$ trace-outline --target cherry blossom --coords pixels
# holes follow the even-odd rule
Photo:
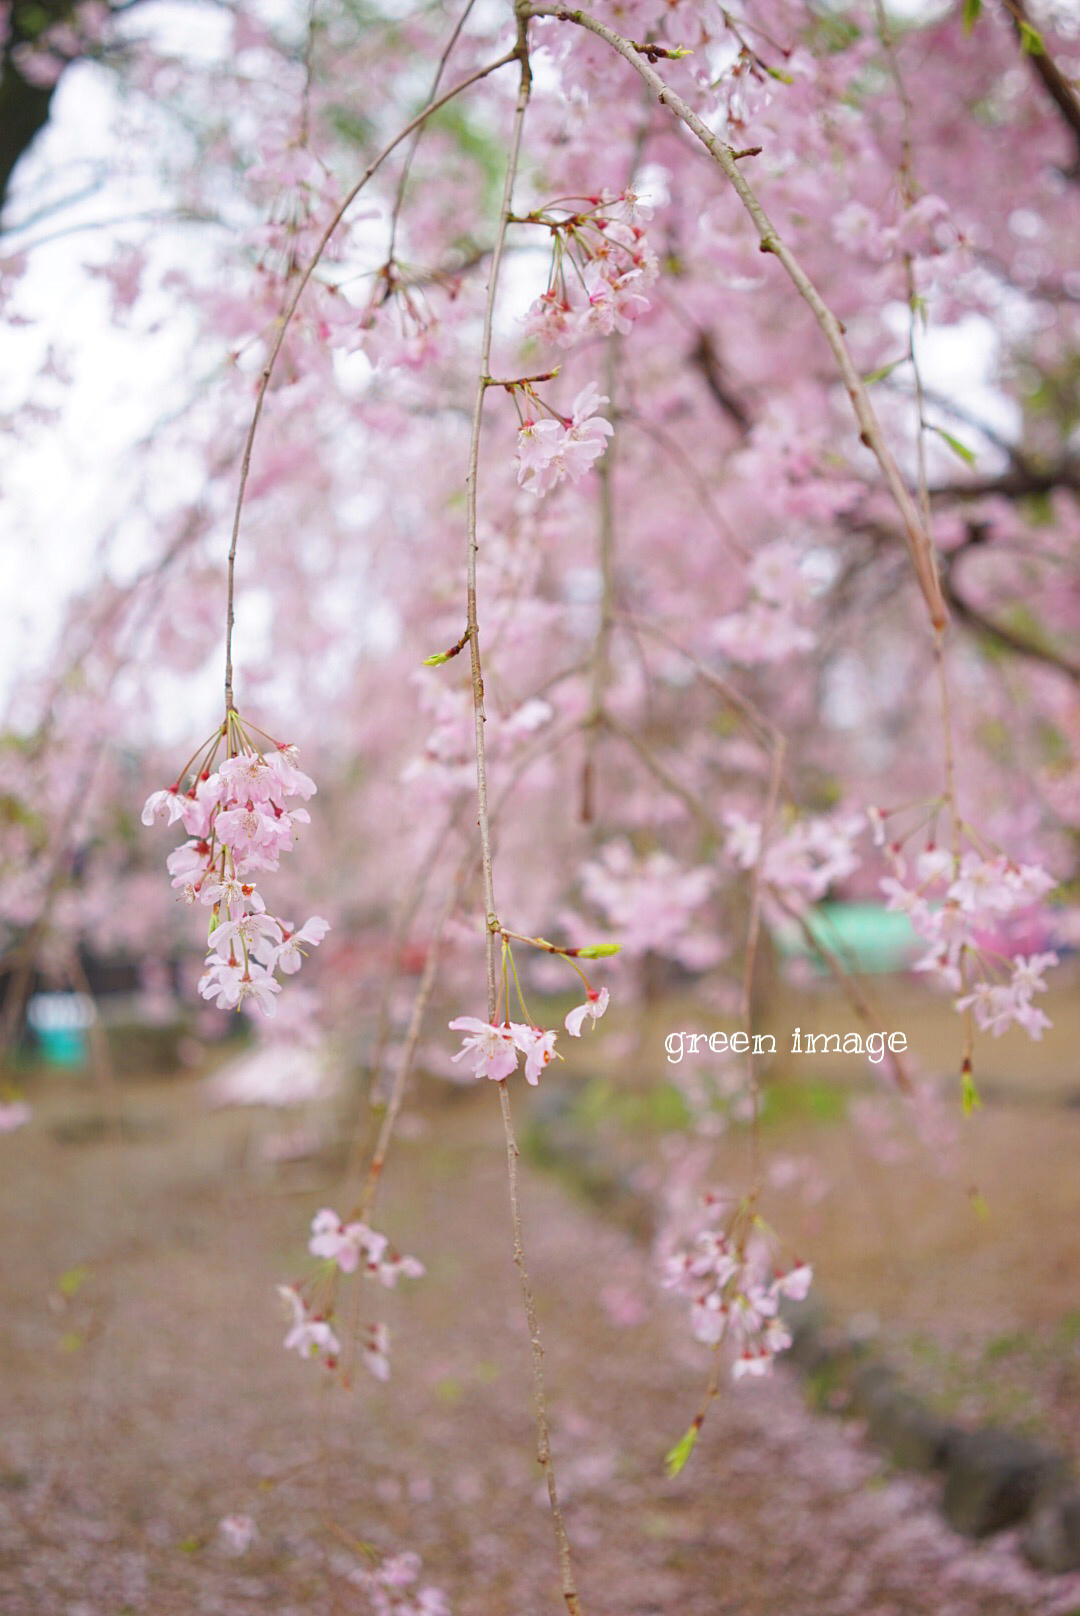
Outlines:
[[[341,1350],[339,1340],[327,1320],[310,1315],[300,1294],[294,1286],[280,1285],[276,1288],[289,1313],[290,1326],[284,1342],[285,1350],[297,1352],[304,1359],[320,1359],[331,1368]]]
[[[449,1023],[450,1030],[465,1032],[463,1047],[453,1058],[455,1062],[467,1056],[472,1059],[474,1076],[501,1081],[518,1067],[518,1049],[509,1024],[501,1026],[483,1022],[473,1017],[459,1017]]]
[[[267,1016],[275,1015],[275,998],[282,988],[274,973],[296,974],[310,948],[320,945],[330,927],[320,915],[312,916],[299,928],[270,914],[253,878],[257,872],[278,870],[280,855],[292,848],[294,826],[311,823],[307,809],[287,806],[287,798],[296,794],[308,800],[315,791],[314,783],[298,769],[296,746],[277,742],[267,756],[251,743],[240,716],[234,712],[194,756],[184,774],[194,782],[184,791],[181,782],[151,795],[142,812],[143,823],[150,825],[163,812],[171,824],[182,821],[191,838],[171,853],[165,862],[182,903],[201,903],[211,909],[209,951],[198,992],[222,1008],[238,1009],[250,1004]],[[226,742],[233,749],[217,764],[217,753]],[[193,771],[191,765],[201,758],[201,767]]]
[[[366,961],[387,959],[387,931],[419,872],[402,974],[436,961],[432,919],[473,850],[477,736],[486,730],[500,911],[584,935],[583,904],[623,935],[631,968],[675,960],[705,1000],[736,1014],[756,936],[833,899],[882,900],[920,939],[913,970],[957,1007],[957,1057],[970,1069],[973,1031],[1044,1033],[1048,973],[1080,927],[1070,895],[1080,810],[1080,727],[1076,710],[1075,471],[1061,367],[1077,346],[1075,135],[1040,75],[1076,57],[1062,7],[1042,7],[1037,54],[998,7],[907,7],[903,28],[808,26],[805,7],[772,0],[750,19],[650,0],[601,8],[637,44],[620,61],[572,16],[519,19],[538,62],[506,223],[514,273],[498,277],[491,250],[505,219],[475,148],[512,150],[510,66],[478,79],[410,149],[371,175],[360,207],[337,214],[367,157],[340,117],[363,80],[366,125],[389,136],[408,122],[437,62],[444,88],[505,51],[508,9],[475,7],[452,38],[444,7],[374,10],[359,35],[326,16],[302,40],[238,3],[221,47],[125,35],[120,14],[93,0],[9,50],[17,72],[45,89],[103,51],[123,83],[124,187],[146,188],[199,236],[190,251],[138,217],[94,231],[86,273],[113,323],[152,347],[156,331],[184,331],[184,371],[204,377],[195,409],[153,406],[154,430],[102,472],[118,488],[133,471],[154,497],[126,499],[122,563],[103,542],[99,581],[70,587],[54,660],[21,676],[0,756],[0,919],[5,947],[32,943],[46,971],[83,952],[170,965],[185,932],[207,943],[199,1005],[287,1014],[302,963],[328,988],[314,1022],[347,1038],[385,1018]],[[735,1378],[762,1376],[786,1343],[780,1300],[805,1294],[811,1276],[734,1195],[722,1228],[714,1208],[689,1229],[674,1281],[700,1341],[731,1346]],[[1,314],[31,358],[20,411],[5,403],[16,456],[50,429],[71,435],[74,364],[35,278],[38,196],[53,197],[47,146],[14,191],[15,245],[0,266]],[[333,791],[307,842],[313,784],[292,746],[246,723],[232,705],[232,640],[223,721],[180,772],[158,754],[152,723],[182,692],[195,712],[228,606],[237,628],[236,685],[303,725]],[[387,1287],[420,1269],[366,1223],[322,1209],[310,1239],[327,1267],[291,1297],[290,1351],[334,1357],[334,1287],[363,1273]],[[473,1075],[538,1083],[557,1046],[506,981],[484,1019],[455,1019]],[[477,897],[470,877],[446,912],[438,992],[471,1003]],[[143,823],[178,827],[165,881],[152,881],[127,843],[136,768],[145,769]],[[727,1068],[689,1102],[697,1134],[756,1108]],[[929,387],[928,351],[993,348],[984,388],[948,376]],[[462,401],[475,386],[485,409],[474,477],[467,477]],[[389,1562],[377,1597],[422,1606],[410,1563]],[[564,1025],[572,1038],[606,1011],[609,991],[588,986]],[[535,979],[598,953],[538,941]],[[370,1323],[357,1338],[373,1376],[390,1372],[385,1327]],[[349,917],[348,947],[321,949],[335,892]],[[460,507],[470,487],[476,577],[463,578]],[[729,139],[738,154],[741,195],[706,149]],[[304,897],[281,858],[304,840]],[[765,233],[743,202],[760,185],[771,223]],[[222,539],[244,460],[232,557]],[[395,1041],[402,996],[380,980]],[[249,1093],[272,1088],[266,1051]],[[177,113],[191,141],[163,137]]]
[[[332,1209],[322,1209],[314,1216],[308,1248],[312,1255],[334,1263],[343,1274],[353,1274],[359,1269],[388,1288],[394,1288],[399,1277],[420,1278],[425,1274],[424,1266],[415,1257],[398,1255],[390,1250],[387,1237],[375,1231],[361,1221],[342,1222]]]
[[[370,1599],[373,1616],[451,1616],[450,1607],[443,1592],[431,1584],[418,1584],[422,1563],[419,1554],[407,1552],[386,1557],[375,1569],[366,1564],[349,1572],[349,1580],[364,1591]]]
[[[608,399],[598,394],[595,383],[591,383],[576,396],[569,419],[527,420],[518,434],[518,481],[530,494],[543,495],[566,477],[575,484],[591,469],[596,459],[602,455],[613,432],[610,422],[594,412]]]
[[[179,785],[152,793],[144,805],[141,816],[142,823],[146,826],[152,826],[156,818],[163,813],[167,814],[167,822],[170,826],[183,816],[188,804],[186,797],[179,792]]]
[[[514,1043],[517,1049],[526,1054],[525,1077],[530,1084],[537,1085],[540,1076],[555,1054],[556,1033],[552,1030],[545,1030],[512,1022],[511,1029]]]
[[[287,974],[293,974],[299,970],[306,952],[305,946],[314,947],[321,943],[329,929],[329,923],[320,916],[312,916],[297,930],[290,930],[287,922],[277,922],[282,932],[282,941],[273,951],[273,965]]]
[[[363,1349],[363,1360],[366,1367],[376,1380],[385,1381],[390,1377],[390,1336],[388,1328],[381,1322],[366,1328]]]
[[[708,1347],[728,1343],[736,1350],[730,1369],[734,1380],[768,1374],[775,1356],[792,1345],[792,1338],[778,1310],[783,1298],[801,1302],[808,1295],[813,1275],[810,1265],[798,1260],[780,1271],[773,1267],[776,1237],[745,1205],[735,1202],[726,1229],[715,1226],[725,1198],[712,1194],[705,1196],[697,1213],[698,1228],[689,1243],[679,1245],[662,1259],[662,1284],[690,1299],[690,1327],[695,1339]]]
[[[1052,1024],[1045,1013],[1031,1002],[1034,993],[1047,991],[1043,972],[1059,963],[1057,953],[1049,952],[1029,957],[1017,956],[1011,961],[1012,976],[1010,983],[997,985],[987,981],[976,983],[972,992],[957,999],[957,1010],[973,1009],[976,1024],[996,1037],[1000,1036],[1014,1024],[1024,1029],[1034,1041],[1041,1039],[1043,1031]]]
[[[565,1019],[565,1026],[570,1035],[576,1037],[581,1035],[583,1025],[587,1018],[594,1023],[607,1011],[609,1000],[609,991],[606,987],[597,991],[590,988],[587,993],[586,1001],[569,1012]]]

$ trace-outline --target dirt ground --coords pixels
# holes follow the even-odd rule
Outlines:
[[[814,1263],[818,1291],[835,1314],[869,1336],[913,1385],[950,1418],[1010,1426],[1067,1451],[1080,1470],[1080,970],[1070,961],[1047,1005],[1055,1025],[1039,1044],[1018,1033],[977,1040],[976,1067],[984,1104],[965,1120],[960,1105],[958,1022],[949,1005],[902,978],[872,984],[885,1026],[907,1031],[916,1082],[939,1075],[916,1105],[895,1097],[887,1074],[856,1059],[781,1057],[765,1072],[762,1150],[768,1173],[768,1216],[799,1252]],[[602,1093],[592,1112],[624,1163],[643,1162],[642,1179],[662,1179],[663,1131],[618,1100],[604,1108],[601,1071],[592,1078]],[[859,1025],[845,1001],[825,984],[810,993],[779,988],[768,1016],[784,1051],[783,1029],[846,1030]],[[692,1076],[689,1056],[676,1068],[663,1057],[665,1027],[712,1026],[695,1006],[659,1006],[641,1041],[655,1056],[630,1063],[643,1091]],[[717,1144],[714,1173],[719,1181],[744,1184],[748,1167],[748,1129],[734,1124]],[[698,1056],[697,1072],[707,1075],[709,1061]]]
[[[7,1616],[237,1616],[261,1605],[275,1616],[368,1612],[370,1596],[347,1579],[367,1544],[423,1554],[425,1579],[445,1589],[455,1616],[543,1616],[563,1609],[531,1424],[529,1354],[511,1251],[498,1105],[488,1084],[415,1114],[395,1150],[377,1223],[428,1265],[428,1278],[391,1293],[367,1284],[364,1302],[394,1330],[393,1375],[385,1386],[361,1374],[352,1393],[285,1351],[274,1285],[303,1273],[309,1217],[337,1197],[336,1175],[310,1164],[238,1175],[230,1170],[251,1117],[207,1112],[192,1078],[124,1091],[136,1136],[118,1143],[79,1131],[93,1097],[56,1083],[36,1095],[34,1124],[0,1141],[5,1321],[0,1332],[0,1610]],[[811,1414],[793,1374],[722,1393],[687,1470],[667,1481],[661,1456],[690,1421],[708,1369],[707,1354],[688,1340],[681,1308],[653,1284],[648,1254],[545,1176],[525,1168],[526,1230],[546,1343],[555,1451],[587,1616],[1069,1616],[1080,1610],[1080,1577],[1047,1579],[1026,1568],[1009,1537],[974,1546],[952,1535],[935,1510],[936,1483],[892,1474],[862,1442],[856,1424]],[[223,1515],[252,1515],[259,1537],[243,1557],[230,1557],[217,1530]],[[1016,1220],[1045,1215],[1030,1187],[1017,1190]],[[1017,1243],[984,1263],[1029,1261],[1031,1247]],[[533,1097],[521,1088],[517,1108],[523,1124]]]

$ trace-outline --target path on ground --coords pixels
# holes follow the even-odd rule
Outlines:
[[[270,1177],[226,1171],[249,1117],[206,1113],[192,1081],[130,1090],[125,1102],[140,1131],[131,1141],[78,1141],[72,1094],[45,1097],[31,1127],[0,1141],[5,1322],[0,1330],[0,1608],[6,1616],[238,1616],[261,1605],[274,1616],[348,1616],[369,1611],[368,1595],[348,1580],[359,1540],[424,1556],[424,1578],[445,1589],[455,1616],[554,1616],[563,1609],[533,1431],[529,1353],[511,1247],[499,1110],[487,1084],[419,1118],[396,1144],[377,1225],[426,1263],[429,1277],[392,1293],[365,1284],[365,1311],[392,1324],[393,1377],[383,1386],[361,1372],[351,1394],[283,1348],[274,1285],[303,1273],[309,1218],[337,1195],[333,1175],[308,1163]],[[1028,1570],[1008,1538],[974,1546],[952,1535],[936,1510],[934,1481],[892,1476],[851,1424],[809,1413],[794,1374],[723,1391],[684,1474],[666,1480],[661,1457],[690,1421],[708,1369],[707,1354],[688,1340],[681,1308],[652,1284],[647,1255],[545,1175],[523,1168],[526,1233],[545,1340],[554,1447],[586,1616],[1068,1616],[1080,1608],[1080,1578],[1048,1579]],[[252,1515],[260,1535],[244,1557],[228,1556],[216,1527],[231,1512]]]

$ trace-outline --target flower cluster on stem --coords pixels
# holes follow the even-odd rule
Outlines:
[[[167,866],[180,901],[210,909],[208,949],[199,991],[205,999],[232,1010],[251,1002],[269,1017],[275,1013],[275,997],[282,989],[276,973],[297,973],[308,951],[321,943],[330,927],[320,915],[311,916],[300,926],[269,913],[255,883],[258,874],[278,870],[281,853],[292,850],[295,827],[311,822],[307,809],[288,803],[293,796],[307,801],[317,791],[314,782],[299,769],[296,746],[271,740],[264,753],[250,738],[251,727],[232,709],[223,725],[202,745],[171,786],[150,795],[141,814],[145,826],[164,814],[170,826],[180,822],[190,838],[168,855]]]
[[[1059,962],[1056,953],[1011,954],[1008,941],[1010,926],[1039,903],[1058,883],[1040,864],[1015,862],[987,844],[973,829],[958,822],[958,845],[951,850],[935,844],[932,833],[938,805],[930,803],[915,825],[898,839],[886,841],[887,822],[912,810],[868,810],[876,844],[883,849],[892,873],[879,881],[887,909],[904,914],[927,948],[912,968],[935,977],[953,995],[958,1012],[973,1013],[976,1025],[998,1037],[1015,1024],[1037,1041],[1052,1023],[1032,999],[1046,989],[1044,973]],[[931,827],[927,841],[915,850],[908,846],[925,823]]]
[[[337,1320],[337,1294],[340,1276],[359,1275],[376,1280],[386,1288],[395,1288],[399,1278],[422,1278],[426,1268],[417,1258],[394,1251],[387,1237],[358,1219],[345,1222],[330,1208],[320,1209],[314,1216],[307,1250],[324,1264],[321,1272],[305,1282],[277,1286],[288,1312],[289,1329],[284,1342],[286,1350],[296,1350],[304,1359],[321,1361],[328,1370],[336,1369],[343,1348],[335,1327]],[[357,1328],[364,1365],[376,1379],[387,1380],[390,1372],[390,1334],[384,1322],[357,1322]]]
[[[813,1275],[809,1265],[796,1259],[781,1267],[776,1237],[747,1201],[738,1202],[725,1227],[717,1226],[730,1202],[717,1195],[706,1195],[702,1204],[704,1225],[687,1244],[665,1260],[662,1283],[689,1298],[691,1331],[697,1340],[716,1349],[725,1344],[733,1348],[731,1371],[733,1380],[769,1374],[777,1354],[791,1345],[792,1338],[779,1312],[781,1299],[805,1300]]]
[[[652,208],[630,187],[617,194],[606,191],[592,198],[562,198],[515,221],[547,228],[552,238],[552,258],[546,290],[531,305],[525,317],[526,333],[565,349],[589,337],[629,333],[634,322],[651,308],[644,291],[658,279],[658,259],[647,240],[644,226],[652,216]]]
[[[540,497],[565,478],[577,484],[604,452],[613,433],[611,423],[596,412],[610,400],[599,394],[595,383],[590,383],[576,395],[569,417],[565,417],[538,395],[532,382],[523,382],[512,387],[516,402],[519,394],[524,398],[525,408],[518,402],[521,423],[518,435],[518,482],[527,491]]]
[[[521,1053],[526,1056],[525,1075],[528,1084],[537,1086],[541,1074],[556,1056],[556,1030],[538,1027],[529,1016],[509,943],[510,936],[546,952],[566,958],[581,978],[587,998],[567,1014],[564,1025],[570,1036],[579,1037],[587,1020],[594,1024],[605,1012],[610,1001],[608,988],[594,989],[574,960],[607,956],[618,951],[618,944],[597,945],[582,949],[565,949],[540,938],[527,938],[503,930],[503,965],[501,991],[492,1021],[460,1015],[449,1023],[450,1029],[464,1033],[463,1048],[452,1058],[455,1062],[468,1057],[472,1063],[474,1077],[503,1081],[518,1068]],[[525,1021],[500,1020],[500,1007],[508,1002],[511,977]]]

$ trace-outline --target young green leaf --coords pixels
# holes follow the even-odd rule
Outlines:
[[[1018,23],[1022,53],[1036,55],[1042,55],[1045,51],[1044,43],[1040,32],[1026,20],[1019,18]]]
[[[965,1117],[970,1116],[974,1110],[982,1108],[982,1101],[972,1073],[965,1069],[963,1074],[962,1106]]]
[[[956,455],[968,465],[974,467],[978,461],[975,452],[957,438],[940,427],[933,427],[932,430],[936,432]]]
[[[669,1451],[665,1456],[664,1462],[669,1479],[678,1475],[685,1466],[696,1444],[700,1428],[696,1421]]]
[[[863,376],[864,385],[871,385],[886,378],[894,372],[898,367],[906,362],[907,356],[902,357],[877,369]]]

